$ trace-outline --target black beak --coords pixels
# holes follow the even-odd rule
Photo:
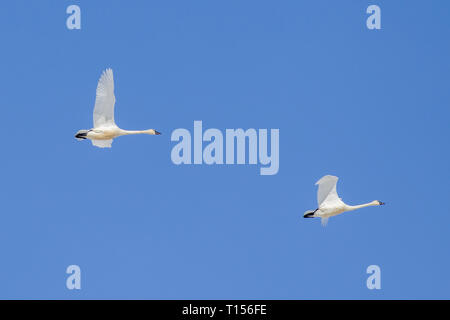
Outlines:
[[[155,130],[155,135],[161,135],[161,133]]]
[[[379,203],[379,205],[385,205],[385,203],[384,202],[378,201]]]

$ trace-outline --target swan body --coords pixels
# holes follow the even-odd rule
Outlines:
[[[315,210],[309,210],[304,213],[304,218],[312,218],[317,217],[321,218],[322,225],[326,225],[328,221],[328,218],[338,215],[344,212],[351,211],[362,208],[371,206],[375,206],[384,205],[385,203],[377,200],[367,203],[353,206],[345,204],[338,196],[336,189],[336,185],[338,180],[338,177],[330,175],[326,175],[317,181],[315,184],[319,186],[317,196],[318,204],[318,208]]]
[[[79,130],[74,137],[79,140],[90,139],[93,145],[102,148],[111,147],[114,138],[125,135],[138,134],[160,135],[160,133],[154,129],[142,130],[123,130],[116,125],[114,119],[114,107],[115,103],[113,74],[112,69],[107,69],[102,74],[99,80],[96,92],[96,97],[93,117],[94,123],[94,128],[87,130]]]

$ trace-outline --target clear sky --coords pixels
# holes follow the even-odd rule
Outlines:
[[[350,299],[450,298],[449,199],[450,1],[259,1],[99,1],[3,1],[0,6],[1,63],[0,78],[1,131],[0,298],[67,299]],[[194,120],[202,120],[204,128],[280,129],[280,167],[277,175],[260,176],[258,165],[174,165],[171,160],[171,133],[179,127],[193,131]],[[116,93],[116,123],[125,129],[158,129],[162,136],[129,136],[116,139],[111,149],[97,149],[88,141],[75,141],[75,131],[91,127],[97,80],[107,66],[114,70]],[[338,193],[349,205],[378,200],[386,202],[385,207],[372,207],[334,217],[324,229],[318,219],[302,219],[303,211],[317,208],[315,182],[326,173],[339,176]],[[381,7],[381,30],[366,29],[366,8],[372,3]],[[81,7],[81,30],[66,29],[66,8],[73,3]],[[73,264],[81,266],[81,290],[66,289],[66,267]],[[381,290],[368,290],[366,268],[373,263],[381,268]]]

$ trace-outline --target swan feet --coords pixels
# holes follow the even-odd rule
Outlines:
[[[314,216],[315,212],[319,209],[317,209],[313,211],[308,211],[304,213],[304,218],[314,218]]]

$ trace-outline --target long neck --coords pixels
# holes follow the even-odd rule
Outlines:
[[[150,134],[150,130],[152,129],[146,130],[123,130],[122,128],[121,133],[122,135],[126,135],[139,134]]]
[[[376,201],[372,201],[372,202],[364,204],[352,206],[348,205],[346,205],[346,211],[350,211],[366,207],[371,206],[375,206],[380,204]]]

